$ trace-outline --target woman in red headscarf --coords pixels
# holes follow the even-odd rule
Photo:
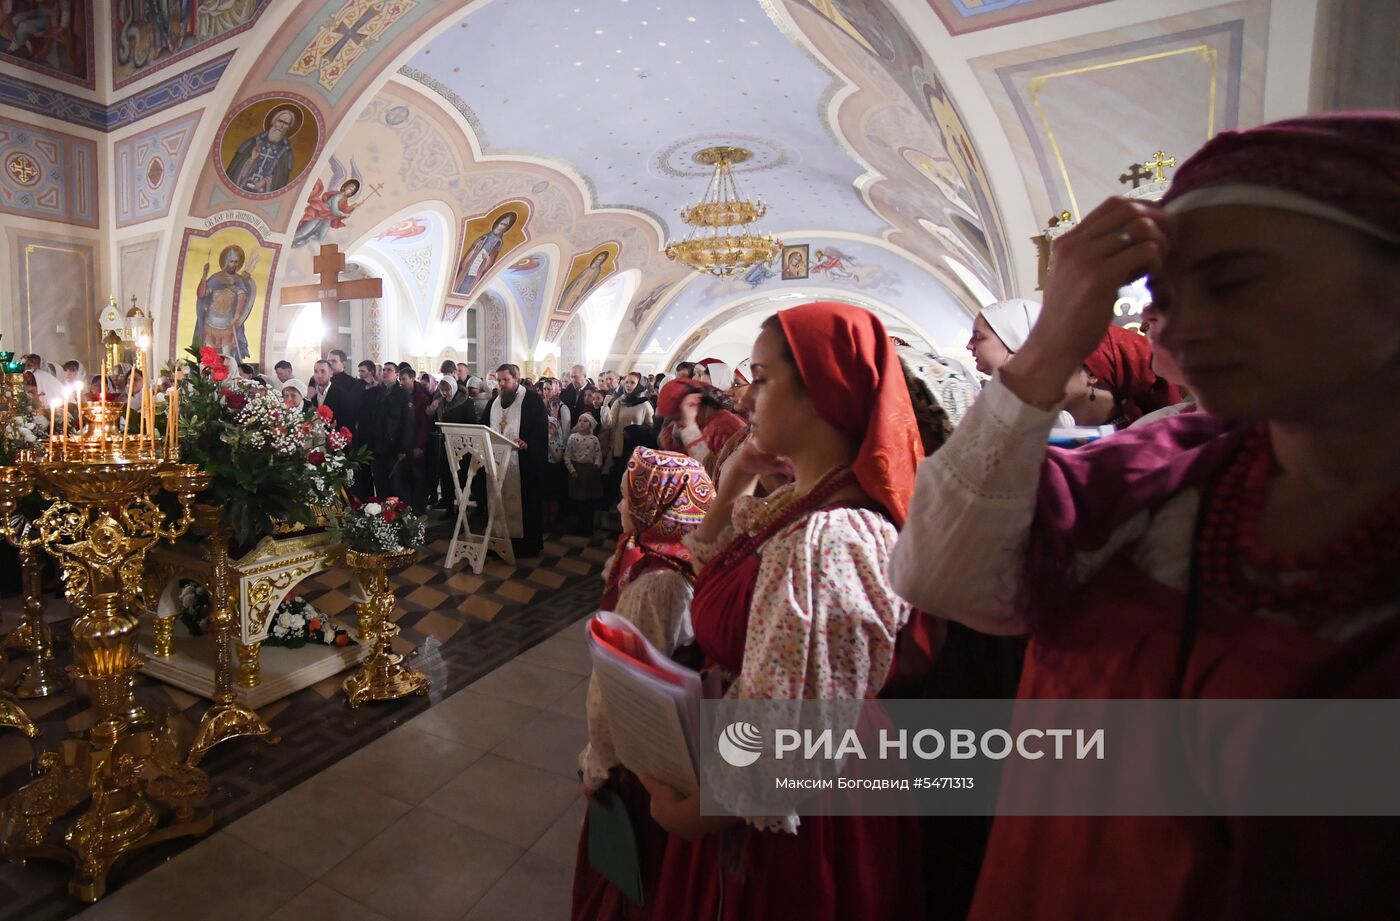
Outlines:
[[[892,668],[896,637],[910,617],[910,607],[895,596],[883,569],[905,515],[920,451],[917,427],[899,361],[880,321],[866,310],[843,304],[813,303],[785,311],[766,321],[753,349],[753,434],[726,472],[716,504],[690,542],[703,565],[691,613],[695,637],[706,658],[727,679],[726,700],[857,700],[876,697]],[[924,889],[917,817],[756,816],[714,817],[699,815],[699,793],[688,797],[644,777],[653,816],[670,833],[652,913],[667,920],[800,918],[807,921],[921,918]],[[778,452],[790,462],[795,481],[760,500],[752,495],[760,474],[779,466]]]
[[[919,608],[993,634],[1030,633],[1019,697],[1050,699],[1175,698],[1400,697],[1400,326],[1400,113],[1306,117],[1216,136],[1179,168],[1162,203],[1109,199],[1057,242],[1041,320],[975,403],[947,444],[921,468],[913,509],[891,564],[891,580]],[[972,920],[1400,917],[1394,866],[1400,828],[1393,818],[1252,818],[1000,815],[995,819],[971,916]],[[1102,343],[1119,285],[1149,274],[1157,319],[1152,332],[1205,411],[1174,415],[1071,452],[1045,446],[1068,381]],[[1190,776],[1219,793],[1230,789],[1229,765],[1190,760]],[[1345,343],[1346,361],[1317,362],[1323,344]],[[1250,740],[1231,735],[1245,764],[1252,757]],[[1278,775],[1275,762],[1245,780]]]
[[[1115,325],[1110,325],[1098,347],[1086,357],[1083,367],[1087,374],[1088,397],[1080,405],[1081,412],[1092,412],[1096,408],[1083,404],[1095,402],[1099,394],[1106,389],[1108,398],[1097,418],[1080,420],[1081,424],[1113,424],[1121,429],[1147,414],[1181,402],[1183,398],[1178,387],[1156,373],[1152,366],[1152,345],[1146,336]]]
[[[708,384],[698,380],[677,378],[663,385],[658,398],[657,413],[668,421],[659,434],[658,445],[664,450],[687,454],[701,461],[712,476],[715,471],[715,459],[729,439],[745,427],[745,421],[726,408],[723,394]]]
[[[697,528],[715,499],[712,483],[699,462],[684,455],[638,447],[630,458],[621,483],[622,497],[618,507],[623,528],[615,553],[605,568],[605,586],[601,609],[618,614],[637,626],[652,645],[669,655],[693,640],[689,613],[694,577],[691,552],[682,539]],[[648,899],[656,878],[666,835],[648,816],[648,797],[634,775],[619,765],[607,724],[601,688],[592,680],[587,697],[589,743],[578,759],[584,786],[593,796],[618,797],[627,809],[639,846],[640,869]],[[593,868],[589,855],[589,828],[586,823],[581,834],[575,872],[572,918],[577,919],[623,918],[634,912],[620,891]]]

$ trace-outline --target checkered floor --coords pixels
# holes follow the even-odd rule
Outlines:
[[[340,689],[343,675],[327,679],[258,711],[284,740],[274,747],[252,740],[236,740],[216,748],[201,764],[210,776],[216,826],[223,826],[348,755],[596,609],[601,593],[601,569],[613,549],[613,534],[600,532],[591,537],[558,536],[546,541],[543,556],[509,566],[493,556],[478,576],[466,568],[451,572],[441,567],[448,543],[440,524],[418,563],[394,575],[401,633],[394,646],[433,681],[430,696],[348,709]],[[12,791],[27,779],[31,760],[38,750],[56,747],[66,735],[90,727],[94,718],[84,699],[68,693],[24,704],[44,733],[34,747],[17,732],[0,732],[0,795]],[[66,896],[67,873],[58,865],[35,860],[26,866],[0,865],[0,921],[44,921],[68,917],[83,907]],[[348,572],[338,568],[302,582],[301,593],[321,611],[349,622],[353,615]],[[137,696],[157,712],[183,712],[193,726],[207,707],[206,701],[142,676]],[[174,842],[131,859],[113,874],[114,886],[156,866],[188,845]],[[17,623],[18,599],[6,598],[0,608],[6,630]],[[16,658],[3,671],[6,684],[18,675],[25,662]],[[50,603],[50,611],[61,616],[67,607],[61,598]],[[56,636],[66,636],[67,620],[55,621]],[[59,660],[66,664],[69,652],[61,647]]]

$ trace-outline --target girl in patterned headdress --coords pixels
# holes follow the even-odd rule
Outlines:
[[[618,507],[624,528],[615,553],[605,569],[605,590],[601,609],[614,612],[634,623],[654,646],[668,654],[693,640],[689,616],[694,575],[691,552],[682,540],[699,526],[714,499],[713,486],[701,463],[684,455],[638,447],[632,454],[622,480],[622,499]],[[618,764],[606,723],[601,690],[596,682],[590,682],[587,699],[589,744],[579,757],[584,787],[592,792],[605,784],[626,803],[639,838],[652,846],[640,848],[645,880],[654,880],[666,834],[649,819],[647,795],[635,776]],[[581,837],[574,886],[574,918],[608,918],[624,916],[627,905],[620,892],[593,870],[588,859],[588,828],[586,824]]]

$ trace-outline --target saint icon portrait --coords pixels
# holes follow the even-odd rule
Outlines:
[[[587,264],[567,282],[560,299],[557,314],[563,316],[571,315],[597,286],[604,277],[615,271],[616,265],[608,266],[609,257],[615,257],[613,250],[606,245],[592,255]],[[576,258],[575,265],[579,264]]]
[[[263,131],[248,138],[239,145],[226,165],[225,171],[230,181],[240,190],[261,195],[276,192],[288,184],[295,172],[294,155],[292,139],[301,128],[305,117],[298,107],[285,105],[271,109],[265,118]]]
[[[252,275],[258,257],[255,252],[253,264],[245,266],[246,257],[243,247],[229,244],[219,252],[219,271],[210,276],[207,256],[197,290],[195,340],[239,360],[251,357],[244,325],[253,311],[258,289]]]
[[[780,265],[781,271],[781,279],[786,280],[797,280],[809,278],[809,244],[787,246],[783,248]]]
[[[504,251],[510,248],[506,244],[507,235],[519,223],[520,217],[516,211],[510,210],[497,217],[489,229],[475,237],[462,255],[454,279],[453,292],[463,295],[469,294],[478,280],[484,276],[496,263]]]

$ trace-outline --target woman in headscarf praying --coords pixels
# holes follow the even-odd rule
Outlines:
[[[889,569],[895,588],[922,609],[990,633],[1030,635],[1019,696],[1031,699],[1400,697],[1400,304],[1400,113],[1310,116],[1217,135],[1181,166],[1161,204],[1110,198],[1056,242],[1042,321],[998,371],[944,447],[921,467],[911,513]],[[996,817],[970,919],[1132,918],[1139,921],[1193,918],[1400,917],[1393,865],[1400,829],[1392,818],[1240,818],[1228,796],[1250,780],[1228,773],[1254,758],[1251,740],[1232,734],[1235,766],[1196,756],[1185,768],[1224,799],[1213,816],[1037,816],[1015,811]],[[1046,447],[1046,437],[1071,379],[1102,344],[1119,287],[1146,274],[1151,280],[1158,346],[1169,353],[1201,407],[1070,452]],[[1004,775],[1002,789],[1032,798],[1054,794],[1027,780],[1015,786]],[[1346,342],[1346,361],[1318,362],[1320,343]],[[1280,765],[1269,762],[1253,778],[1275,775]]]
[[[719,392],[704,382],[692,379],[678,378],[667,383],[658,398],[657,414],[669,420],[659,433],[658,444],[662,449],[690,455],[705,464],[713,476],[718,455],[728,440],[745,427],[745,421],[726,407]]]
[[[864,309],[825,301],[792,308],[766,320],[753,348],[753,437],[743,446],[703,524],[688,541],[702,565],[692,604],[692,627],[705,660],[723,676],[727,700],[858,700],[876,697],[891,670],[897,637],[912,614],[884,577],[884,566],[905,516],[921,451],[914,413],[894,348],[878,318]],[[803,815],[701,816],[698,792],[687,796],[645,776],[654,819],[671,833],[651,910],[657,919],[800,918],[809,921],[922,918],[924,886],[918,817]],[[778,451],[790,461],[795,481],[761,500],[752,495],[760,475],[779,466]],[[725,778],[707,772],[701,782],[724,802]]]

